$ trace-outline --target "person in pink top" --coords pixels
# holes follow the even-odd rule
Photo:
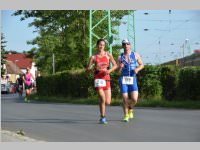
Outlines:
[[[34,81],[34,78],[32,74],[30,72],[30,68],[27,68],[26,71],[27,71],[24,76],[24,81],[26,93],[25,100],[24,98],[25,102],[30,102],[28,99],[28,97],[31,93],[32,88],[32,84],[31,77]]]

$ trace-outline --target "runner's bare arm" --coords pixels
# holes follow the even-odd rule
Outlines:
[[[117,69],[118,68],[117,64],[112,55],[113,54],[108,53],[108,55],[113,66],[111,66],[113,67],[109,69],[108,72],[109,73],[110,73]]]
[[[134,70],[136,74],[144,68],[144,65],[140,56],[138,53],[135,53],[137,62],[139,66]]]
[[[125,66],[123,65],[125,64],[121,63],[121,59],[119,55],[118,58],[118,66],[117,71],[121,72],[121,69]]]
[[[93,63],[94,63],[94,59],[93,56],[91,56],[89,62],[88,66],[86,68],[86,72],[90,72],[88,71],[90,70]]]
[[[24,84],[26,80],[25,79],[24,74],[23,77],[22,76],[23,79]]]

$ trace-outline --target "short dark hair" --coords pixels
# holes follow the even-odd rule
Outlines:
[[[99,44],[102,40],[106,45],[106,41],[103,39],[99,39],[96,44],[96,45],[100,45]]]

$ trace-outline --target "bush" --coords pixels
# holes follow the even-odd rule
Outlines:
[[[180,69],[174,66],[146,66],[137,76],[138,85],[139,91],[139,98],[146,99],[160,99],[163,97],[168,100],[177,99],[183,100],[185,99],[196,100],[200,100],[200,67],[187,67]],[[69,71],[65,71],[63,72],[57,73],[54,75],[46,76],[42,76],[37,78],[37,90],[39,96],[61,96],[79,98],[98,98],[97,92],[94,87],[93,79],[93,75],[85,75],[84,71],[75,72]],[[116,72],[111,74],[111,78],[112,98],[117,99],[121,98],[119,86],[119,80],[120,74]]]
[[[115,98],[121,98],[120,87],[119,86],[119,82],[120,74],[118,73],[114,73],[112,74],[111,75],[111,83],[112,97]]]
[[[163,97],[167,100],[171,100],[175,98],[177,93],[176,94],[177,89],[179,68],[175,66],[162,66],[160,69],[160,79],[162,87],[162,93]]]
[[[76,73],[72,73],[68,71],[63,72],[53,75],[49,76],[42,76],[37,78],[37,84],[38,94],[42,96],[59,96],[84,97],[88,97],[88,88],[91,83],[92,79],[91,77],[87,77],[86,77],[84,72]],[[85,79],[87,78],[87,80]]]
[[[148,99],[152,98],[155,99],[159,99],[161,97],[162,89],[161,84],[159,78],[159,67],[157,66],[145,66],[145,67],[138,75],[138,86],[139,90],[140,98]]]
[[[196,100],[200,100],[200,68],[198,67],[186,67],[182,69],[181,69],[179,74],[178,87],[178,94],[179,98],[186,99]]]

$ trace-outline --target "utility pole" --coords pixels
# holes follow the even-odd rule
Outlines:
[[[187,49],[188,53],[189,56],[191,53],[190,44],[189,39],[185,39],[185,48]]]
[[[92,55],[92,50],[93,46],[92,41],[92,23],[93,17],[92,16],[93,12],[94,11],[90,10],[90,18],[89,16],[90,20],[90,24],[89,35],[89,45],[90,43],[89,48],[89,57],[93,56]]]
[[[53,61],[52,65],[53,67],[53,74],[55,74],[55,57],[54,52],[52,56]]]
[[[184,44],[181,46],[182,50],[182,55],[183,53],[182,62],[183,67],[185,63],[184,52]]]
[[[17,79],[17,67],[16,62],[20,61],[18,60],[13,61],[15,62],[15,73],[14,73],[15,75],[15,79]]]

